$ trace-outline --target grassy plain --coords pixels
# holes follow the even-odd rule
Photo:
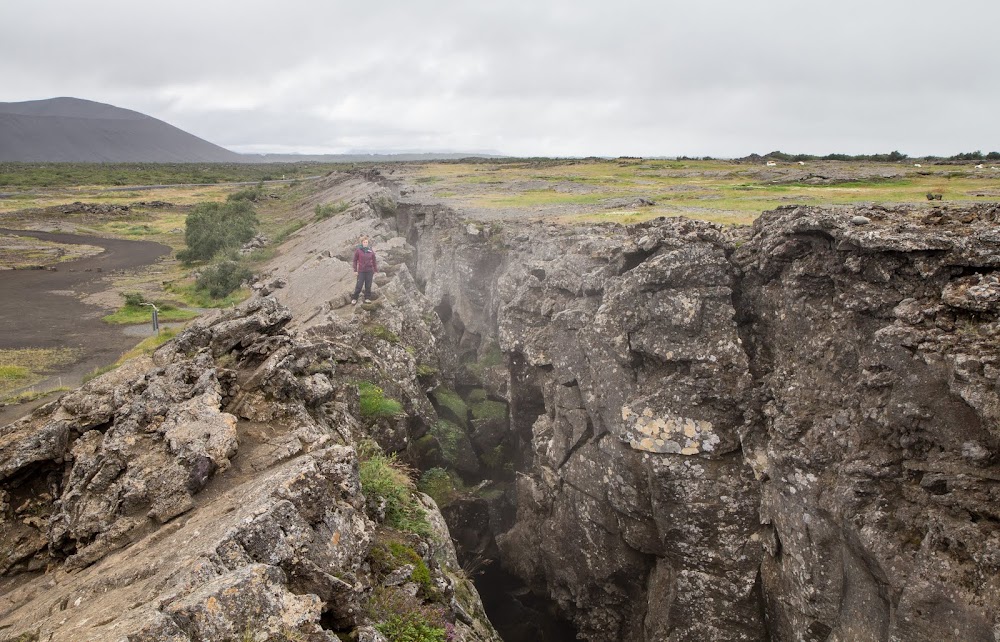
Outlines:
[[[941,202],[964,203],[1000,200],[1000,169],[988,165],[977,170],[972,162],[928,165],[917,168],[911,162],[887,163],[837,161],[767,164],[721,161],[629,159],[588,159],[545,159],[423,163],[406,165],[401,172],[417,200],[435,200],[480,217],[527,217],[570,222],[597,221],[636,222],[660,216],[684,216],[727,224],[748,224],[763,211],[790,204],[845,205],[868,203],[928,207],[927,193],[942,194]]]
[[[919,210],[939,205],[1000,201],[1000,169],[988,162],[979,170],[974,162],[926,163],[916,168],[912,161],[889,163],[838,161],[780,162],[773,166],[743,162],[623,158],[617,159],[500,159],[383,164],[384,175],[398,184],[405,200],[446,205],[473,219],[541,219],[569,224],[600,221],[631,223],[661,216],[684,216],[726,224],[749,224],[763,211],[793,204],[828,205],[872,204],[899,205]],[[22,164],[0,163],[0,227],[59,231],[161,242],[175,251],[184,248],[185,218],[197,202],[222,201],[251,182],[274,180],[264,185],[265,198],[258,204],[259,230],[272,241],[251,255],[251,261],[262,262],[276,254],[278,245],[292,232],[341,208],[341,203],[319,208],[305,205],[316,192],[313,177],[353,166],[344,164],[216,165],[178,165]],[[200,308],[232,304],[249,294],[241,290],[222,301],[210,301],[196,288],[187,268],[171,257],[134,273],[114,274],[102,301],[90,300],[113,310],[121,305],[120,292],[140,292],[149,300],[180,303]],[[0,352],[0,398],[22,390],[77,359],[74,352],[39,349]],[[0,236],[0,268],[68,260],[88,248]],[[108,319],[128,323],[148,314],[144,309]],[[941,194],[941,201],[927,201],[928,194]],[[152,339],[138,350],[148,350],[158,339]]]

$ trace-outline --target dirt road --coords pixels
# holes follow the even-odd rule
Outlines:
[[[61,243],[101,246],[104,251],[98,255],[54,265],[54,269],[0,270],[0,348],[10,349],[29,348],[74,348],[80,351],[80,359],[60,373],[63,385],[78,385],[83,375],[97,367],[112,363],[125,351],[135,345],[136,338],[125,333],[124,328],[103,323],[99,318],[108,311],[81,302],[79,297],[109,288],[105,278],[115,273],[148,265],[171,251],[166,245],[145,241],[133,241],[68,234],[0,229],[0,233],[16,234]],[[54,386],[51,382],[42,382],[37,389]],[[6,408],[1,414],[9,414],[10,409]]]

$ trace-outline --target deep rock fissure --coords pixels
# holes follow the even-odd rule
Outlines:
[[[506,642],[569,642],[576,639],[576,630],[541,586],[533,586],[505,568],[504,556],[496,543],[496,537],[513,525],[517,510],[511,485],[530,457],[525,451],[531,441],[531,426],[546,412],[541,390],[520,384],[525,379],[511,370],[524,360],[517,354],[503,355],[503,362],[490,366],[510,382],[509,400],[491,391],[485,401],[504,404],[508,411],[503,425],[506,467],[479,475],[464,475],[472,482],[502,489],[500,496],[486,499],[460,500],[454,505],[442,507],[442,513],[449,527],[460,561],[475,583],[488,617]],[[434,308],[455,351],[454,360],[459,363],[476,359],[483,348],[483,336],[479,333],[470,331],[459,313],[455,311],[451,294],[446,292]],[[398,206],[397,231],[414,249],[407,264],[416,275],[427,254],[422,248],[419,224],[423,221],[425,207],[403,205]],[[493,283],[493,276],[503,263],[503,257],[492,251],[480,259],[480,269],[490,276],[485,279]],[[455,385],[456,392],[466,400],[477,390],[482,390],[484,381],[467,381]],[[422,295],[427,293],[428,283],[418,277],[415,281]],[[441,417],[452,413],[438,401],[433,402]],[[545,270],[534,270],[533,276],[541,281],[545,278]],[[487,326],[492,326],[491,336],[495,336],[495,320],[485,317]],[[475,444],[476,453],[481,459],[490,455]],[[466,419],[473,422],[474,410],[470,408]],[[435,260],[440,259],[441,253],[437,247],[433,253]]]
[[[495,533],[502,564],[560,605],[584,639],[713,639],[932,638],[943,626],[907,600],[943,603],[973,619],[951,623],[977,640],[994,612],[971,605],[980,598],[958,598],[930,568],[942,565],[958,576],[962,566],[991,565],[967,550],[984,550],[958,533],[983,524],[991,513],[974,498],[987,496],[953,477],[962,466],[924,466],[923,460],[962,459],[979,467],[995,464],[996,394],[983,384],[997,373],[995,350],[976,343],[997,333],[996,243],[989,230],[997,210],[955,215],[976,229],[917,229],[905,212],[858,208],[861,214],[792,206],[762,216],[752,228],[730,233],[689,221],[566,232],[541,224],[495,236],[497,227],[459,221],[441,209],[404,235],[417,250],[411,267],[424,297],[444,303],[464,359],[493,340],[502,345],[511,424],[525,458],[519,463],[512,528]],[[545,538],[557,533],[561,545],[580,553],[570,560]],[[555,391],[577,386],[583,402]],[[945,517],[945,506],[962,506],[962,516]]]

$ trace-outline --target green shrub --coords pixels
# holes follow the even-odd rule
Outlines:
[[[336,203],[318,204],[315,207],[315,216],[317,221],[326,219],[338,214],[342,213],[350,207],[350,203],[346,201],[340,201]]]
[[[219,299],[227,296],[238,289],[242,283],[253,276],[251,271],[244,265],[235,261],[223,261],[203,269],[196,281],[196,287],[207,292],[213,299]]]
[[[186,218],[185,241],[188,248],[177,253],[177,258],[187,263],[195,261],[208,260],[221,251],[238,247],[252,238],[256,232],[258,222],[252,203],[247,200],[234,200],[223,203],[200,203]]]
[[[264,192],[262,184],[257,186],[244,189],[230,194],[227,198],[227,202],[248,201],[254,203],[260,202],[264,197]]]
[[[143,305],[146,301],[145,297],[140,292],[124,292],[120,294],[124,297],[126,307],[138,307]]]
[[[372,206],[380,217],[384,218],[396,216],[397,211],[397,202],[391,197],[386,195],[382,195],[370,201]]]
[[[386,455],[380,452],[373,452],[359,463],[359,472],[362,489],[367,501],[368,510],[375,518],[373,508],[385,501],[385,524],[398,530],[410,532],[426,537],[430,536],[432,532],[424,510],[418,503],[413,495],[415,488],[403,464],[399,462],[394,455]]]
[[[357,384],[360,400],[360,409],[362,417],[369,419],[387,418],[403,414],[403,407],[399,402],[385,397],[382,389],[367,381],[362,381]]]

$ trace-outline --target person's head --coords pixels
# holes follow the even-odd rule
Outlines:
[[[360,239],[360,244],[365,247],[367,247],[370,245],[370,241],[368,236],[362,236]]]

